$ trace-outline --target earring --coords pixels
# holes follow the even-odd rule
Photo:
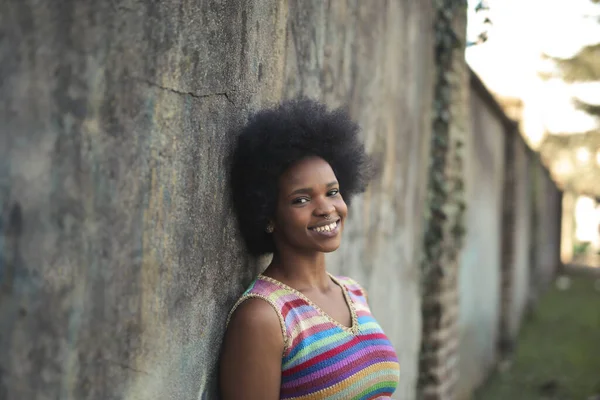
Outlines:
[[[266,232],[268,233],[272,233],[274,231],[274,227],[272,223],[269,223],[266,228]]]

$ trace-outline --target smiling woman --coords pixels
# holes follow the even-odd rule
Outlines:
[[[358,136],[359,128],[343,110],[330,111],[318,102],[304,99],[284,103],[276,108],[261,111],[254,115],[240,133],[231,161],[231,182],[233,202],[241,233],[249,253],[256,255],[273,253],[272,263],[252,283],[233,308],[229,316],[220,363],[220,384],[223,399],[389,399],[398,384],[399,366],[395,351],[370,311],[365,291],[351,278],[333,276],[327,272],[324,254],[339,249],[351,197],[364,190],[369,177],[369,159]]]

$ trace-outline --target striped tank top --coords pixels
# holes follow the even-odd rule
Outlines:
[[[351,278],[330,276],[334,282],[341,287],[352,316],[352,327],[346,327],[326,314],[316,305],[300,292],[272,278],[260,275],[250,286],[234,306],[230,314],[245,300],[251,298],[260,298],[268,302],[279,315],[284,341],[284,351],[282,357],[282,369],[280,399],[306,400],[389,399],[396,388],[399,380],[399,364],[395,350],[377,322],[372,315],[368,306],[365,291]]]

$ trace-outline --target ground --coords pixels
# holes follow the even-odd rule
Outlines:
[[[478,400],[532,400],[536,399],[569,400],[600,400],[600,276],[578,274],[569,276],[570,286],[561,290],[557,286],[567,283],[565,278],[543,295],[536,309],[527,319],[522,328],[515,354],[506,370],[496,372],[490,379],[477,393],[474,398]]]

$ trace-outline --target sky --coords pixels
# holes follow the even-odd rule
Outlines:
[[[466,54],[467,62],[486,84],[490,90],[502,96],[521,98],[525,104],[523,127],[524,132],[534,147],[542,139],[545,132],[558,133],[585,132],[597,127],[597,121],[572,106],[573,95],[595,104],[600,104],[600,84],[567,84],[559,80],[543,81],[538,77],[538,72],[553,69],[553,64],[543,60],[541,55],[545,53],[556,57],[567,58],[577,53],[583,46],[600,42],[600,5],[594,5],[588,0],[488,0],[490,9],[487,15],[493,24],[489,31],[489,40],[482,44],[468,47]],[[484,14],[473,12],[477,0],[469,0],[469,21],[467,33],[469,38],[473,38],[481,31]]]

